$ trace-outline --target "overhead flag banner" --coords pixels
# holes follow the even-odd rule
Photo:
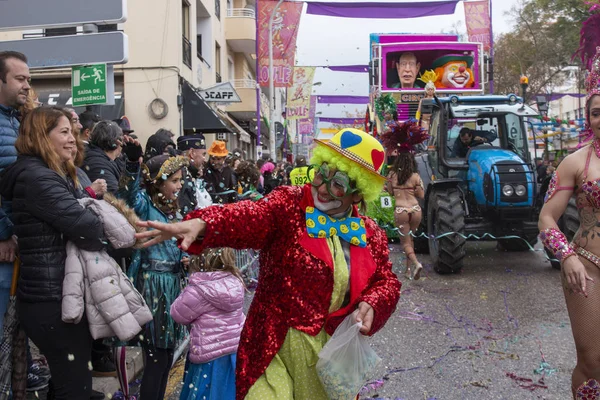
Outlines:
[[[367,1],[369,2],[309,2],[307,6],[307,14],[349,18],[402,19],[454,14],[456,6],[460,0],[449,0],[445,1],[405,2],[401,3],[379,2]]]
[[[309,114],[308,118],[300,119],[298,121],[298,133],[303,136],[306,135],[314,136],[315,119],[317,100],[317,96],[312,95],[310,99],[310,105]]]
[[[275,87],[289,87],[292,82],[292,75],[295,58],[297,33],[298,33],[303,4],[302,2],[283,2],[278,8],[273,17],[272,29],[273,57],[273,81]],[[258,0],[258,25],[259,55],[258,53],[259,64],[258,79],[260,86],[269,86],[269,21],[274,9],[278,2],[275,0]]]
[[[464,2],[465,18],[469,42],[474,42],[483,43],[484,51],[489,53],[491,46],[491,26],[489,4],[489,0],[483,0],[481,1],[474,1]]]
[[[291,120],[304,119],[309,117],[311,95],[312,91],[313,81],[315,73],[315,67],[301,67],[297,66],[293,68],[293,83],[287,90],[286,120]]]

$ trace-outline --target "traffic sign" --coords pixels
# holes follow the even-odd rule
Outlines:
[[[114,24],[127,21],[127,0],[49,0],[0,0],[0,31],[42,27],[58,27],[80,25],[90,23]]]
[[[203,99],[207,102],[234,103],[242,102],[242,101],[230,82],[225,82],[212,87],[207,89],[200,90],[200,93]]]
[[[56,67],[67,67],[100,63],[115,64],[125,64],[128,59],[128,37],[122,32],[106,32],[106,33],[60,36],[8,41],[0,41],[0,51],[12,50],[21,52],[27,56],[29,68],[34,69]]]
[[[107,104],[107,71],[106,64],[98,64],[94,65],[72,67],[72,90],[73,98],[72,102],[74,107],[92,104]]]

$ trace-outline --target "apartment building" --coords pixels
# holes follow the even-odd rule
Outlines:
[[[269,133],[266,125],[257,120],[257,103],[263,116],[269,116],[269,98],[273,98],[276,120],[280,122],[284,104],[284,89],[277,89],[271,97],[267,88],[257,90],[256,77],[256,0],[127,0],[128,20],[120,25],[97,25],[98,31],[122,30],[129,38],[129,58],[127,64],[115,66],[115,105],[92,106],[105,119],[115,119],[126,115],[137,136],[145,143],[146,139],[160,128],[170,129],[176,136],[199,132],[206,136],[208,146],[215,139],[225,140],[229,149],[241,148],[248,159],[256,159],[259,153],[268,153]],[[32,70],[32,84],[43,104],[71,105],[71,77],[70,68]],[[208,102],[201,98],[200,91],[224,82],[230,82],[241,99],[240,103],[226,103]],[[85,34],[83,26],[0,33],[0,40],[61,35]],[[257,149],[259,130],[262,149]],[[91,26],[85,26],[87,32]]]

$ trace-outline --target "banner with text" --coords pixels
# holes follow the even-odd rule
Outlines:
[[[308,118],[298,119],[298,133],[303,136],[305,135],[314,136],[314,130],[315,116],[317,101],[317,96],[311,96],[310,101],[310,105],[309,114]]]
[[[315,73],[315,67],[299,67],[297,66],[293,68],[293,77],[292,84],[287,90],[286,119],[291,120],[304,119],[309,117],[311,95],[312,91],[313,80]]]
[[[464,2],[465,18],[469,42],[476,42],[483,43],[484,49],[485,52],[489,52],[491,45],[491,26],[489,4],[488,0],[479,1]]]
[[[283,2],[274,14],[272,26],[273,60],[274,73],[273,80],[275,87],[289,87],[292,82],[292,73],[294,64],[296,48],[296,40],[299,27],[303,4],[302,2]],[[258,0],[258,12],[259,68],[258,79],[260,86],[269,86],[269,21],[274,9],[277,4],[277,0]]]

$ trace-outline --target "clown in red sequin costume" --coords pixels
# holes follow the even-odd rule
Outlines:
[[[383,161],[383,148],[377,140],[362,131],[347,129],[336,134],[329,143],[319,142],[312,160],[317,165],[314,181],[303,187],[280,187],[258,202],[246,201],[221,207],[211,207],[193,212],[180,224],[146,223],[155,230],[140,234],[141,238],[151,238],[149,245],[176,235],[189,253],[200,253],[204,248],[228,246],[241,249],[250,248],[261,250],[259,283],[241,337],[237,359],[236,383],[238,400],[246,398],[291,399],[327,399],[314,369],[321,348],[345,317],[358,309],[357,319],[363,322],[362,334],[372,335],[381,329],[394,311],[400,295],[400,282],[392,271],[386,234],[372,220],[359,214],[358,205],[378,195],[386,179],[379,174]],[[199,232],[202,240],[195,240]]]

